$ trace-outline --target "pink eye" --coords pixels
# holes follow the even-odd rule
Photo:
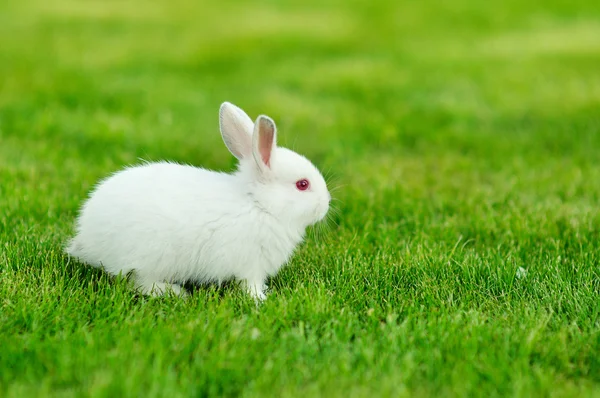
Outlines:
[[[301,179],[296,182],[296,186],[298,190],[303,191],[307,190],[309,188],[310,184],[308,180],[306,179]]]

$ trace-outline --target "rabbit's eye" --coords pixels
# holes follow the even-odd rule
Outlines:
[[[310,184],[308,180],[306,179],[301,179],[296,182],[296,186],[298,190],[303,191],[307,190],[309,188]]]

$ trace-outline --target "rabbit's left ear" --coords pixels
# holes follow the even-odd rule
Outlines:
[[[253,138],[253,156],[261,171],[264,171],[271,168],[271,162],[272,156],[276,147],[276,127],[274,121],[267,116],[261,115],[257,119],[254,125]]]

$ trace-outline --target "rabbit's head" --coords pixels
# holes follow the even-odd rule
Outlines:
[[[238,172],[244,192],[255,205],[278,220],[288,228],[302,230],[324,218],[328,211],[331,198],[323,176],[308,159],[286,148],[277,147],[276,142],[277,129],[272,119],[263,115],[259,116],[254,124],[245,112],[231,103],[225,102],[220,109],[220,128],[223,139],[230,152],[239,160]]]

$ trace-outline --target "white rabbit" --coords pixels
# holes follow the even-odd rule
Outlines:
[[[254,123],[241,109],[226,101],[220,108],[220,130],[226,146],[239,161],[237,171],[230,174],[167,162],[147,163],[120,171],[100,182],[82,207],[76,226],[76,235],[69,244],[65,252],[85,263],[102,268],[112,275],[133,273],[135,286],[144,294],[161,295],[168,291],[178,294],[185,292],[178,283],[187,281],[204,282],[219,282],[231,279],[240,280],[253,298],[265,299],[266,277],[275,275],[291,256],[295,248],[303,239],[306,227],[324,218],[328,211],[331,198],[322,175],[310,161],[293,151],[276,146],[276,127],[271,118],[261,115]]]

